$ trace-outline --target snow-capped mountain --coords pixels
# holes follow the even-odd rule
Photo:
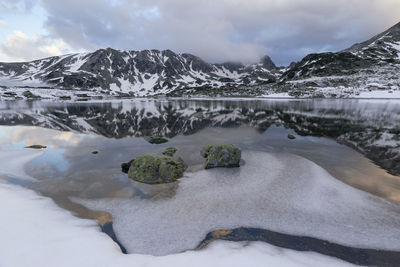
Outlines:
[[[230,62],[219,64],[210,64],[191,54],[178,54],[168,50],[121,51],[109,48],[98,50],[92,53],[73,54],[21,63],[0,63],[0,99],[43,98],[77,99],[81,96],[95,97],[112,95],[127,96],[153,96],[157,95],[180,96],[184,95],[233,96],[263,96],[274,94],[296,97],[380,97],[391,98],[400,96],[400,27],[400,23],[365,42],[356,44],[349,48],[335,53],[331,52],[308,55],[299,62],[291,64],[288,68],[278,68],[268,56],[261,59],[259,63],[246,65],[239,63]]]
[[[292,89],[300,91],[310,89],[315,93],[324,93],[317,88],[324,88],[325,92],[330,91],[335,95],[349,90],[356,94],[363,90],[385,89],[390,90],[396,90],[400,88],[400,77],[398,74],[400,70],[400,22],[389,29],[365,42],[356,44],[347,49],[334,53],[328,53],[310,54],[294,65],[286,72],[281,76],[281,81],[286,81],[292,85]]]
[[[94,89],[107,94],[125,94],[133,96],[139,96],[165,94],[176,89],[201,87],[206,86],[216,88],[228,85],[250,85],[275,81],[280,71],[268,56],[264,57],[258,64],[246,65],[235,63],[210,64],[191,54],[177,54],[169,50],[160,51],[156,50],[130,51],[122,51],[109,48],[98,50],[92,53],[73,54],[48,58],[24,63],[0,63],[0,81],[17,86],[30,85],[39,85],[67,89]]]

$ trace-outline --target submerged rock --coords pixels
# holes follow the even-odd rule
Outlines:
[[[241,149],[234,145],[221,144],[223,145],[207,145],[201,150],[201,154],[206,160],[204,165],[205,169],[215,168],[220,167],[232,168],[233,167],[240,167],[241,153]]]
[[[173,182],[182,177],[185,170],[187,166],[182,159],[168,156],[148,155],[144,155],[135,159],[131,164],[129,168],[128,175],[129,178],[139,182],[150,184],[155,184],[168,183]]]
[[[93,154],[98,154],[99,153],[96,149],[95,151],[90,152]]]
[[[152,144],[160,144],[168,142],[168,139],[162,137],[154,136],[147,136],[149,137],[145,137],[145,140]]]
[[[178,148],[173,147],[169,147],[165,149],[162,153],[164,155],[173,157],[172,156],[176,153],[177,149]]]
[[[47,148],[47,146],[39,145],[30,145],[32,146],[27,146],[24,148],[39,149],[43,149]]]

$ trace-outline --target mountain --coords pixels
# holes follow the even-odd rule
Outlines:
[[[281,76],[281,81],[285,81],[292,85],[292,89],[302,90],[321,88],[342,88],[344,91],[350,89],[356,94],[365,89],[382,89],[395,90],[400,88],[400,78],[398,74],[400,70],[400,22],[389,29],[365,42],[356,44],[347,49],[334,53],[330,52],[326,53],[312,54],[308,55],[299,62],[295,64]]]
[[[50,87],[66,89],[95,89],[104,93],[137,96],[164,94],[179,89],[210,87],[216,88],[233,85],[251,85],[275,81],[280,74],[279,70],[268,56],[264,57],[258,64],[245,65],[237,63],[210,64],[191,54],[176,54],[170,50],[158,51],[160,50],[123,51],[109,48],[98,50],[92,53],[73,54],[48,58],[24,63],[0,63],[0,82],[17,86],[30,85],[40,85]]]
[[[81,97],[114,96],[153,96],[160,95],[175,96],[196,95],[205,96],[262,96],[278,93],[295,97],[354,97],[358,95],[362,97],[400,97],[400,27],[400,22],[389,29],[365,42],[356,44],[347,49],[337,52],[309,54],[299,62],[290,64],[288,69],[277,67],[268,55],[264,57],[257,63],[246,65],[235,62],[229,62],[218,64],[210,64],[191,54],[177,54],[170,50],[121,51],[109,48],[101,49],[91,53],[73,54],[21,63],[0,63],[0,99],[37,98],[44,97],[70,99],[77,99]]]

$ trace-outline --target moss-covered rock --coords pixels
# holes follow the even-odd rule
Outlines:
[[[166,156],[171,156],[171,157],[176,153],[177,149],[178,148],[173,147],[169,147],[167,148],[161,153]]]
[[[292,140],[296,138],[294,135],[290,134],[288,134],[288,138]]]
[[[137,158],[131,163],[128,174],[129,178],[139,182],[150,184],[154,184],[167,183],[173,182],[182,177],[185,170],[186,166],[182,159],[168,156],[148,155],[144,155]]]
[[[162,137],[156,136],[147,136],[149,137],[145,137],[145,140],[152,144],[160,144],[168,142],[168,139]]]
[[[220,167],[232,168],[233,167],[240,167],[241,153],[241,149],[234,145],[221,144],[223,145],[207,145],[201,150],[201,154],[206,160],[204,165],[205,169],[215,168]]]

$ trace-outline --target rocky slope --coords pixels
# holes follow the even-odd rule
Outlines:
[[[304,95],[311,94],[315,95],[322,94],[326,96],[341,96],[356,95],[365,90],[398,90],[400,87],[400,77],[398,74],[400,70],[400,22],[389,29],[365,42],[353,45],[352,47],[336,53],[330,53],[310,54],[290,68],[289,70],[282,75],[281,80],[287,82],[295,95]]]
[[[233,85],[235,86],[260,84],[274,82],[281,73],[269,57],[264,57],[258,64],[246,65],[235,63],[210,64],[191,54],[177,54],[169,50],[160,51],[156,50],[132,51],[122,51],[109,48],[98,50],[92,53],[74,54],[57,57],[53,57],[24,63],[0,63],[0,85],[4,85],[31,86],[52,87],[66,89],[89,89],[103,94],[137,96],[143,96],[164,94],[179,89],[211,87],[216,88]]]

